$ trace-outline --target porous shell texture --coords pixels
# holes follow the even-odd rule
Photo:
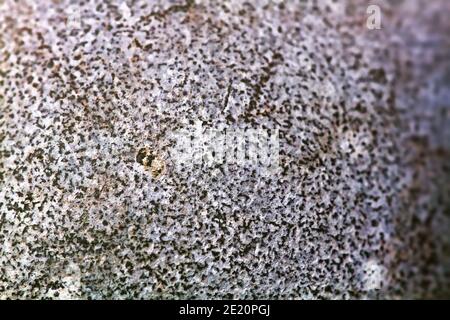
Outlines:
[[[2,0],[0,4],[0,298],[139,299],[166,298],[263,298],[288,299],[437,298],[450,296],[449,226],[450,74],[450,2],[443,0],[369,1],[296,1],[292,0],[230,1],[179,0],[163,1],[122,1]],[[269,172],[247,162],[180,166],[182,156],[173,150],[180,132],[191,132],[197,126],[240,133],[255,129],[278,133],[278,170]],[[368,27],[367,5],[376,4],[381,10],[381,29]]]

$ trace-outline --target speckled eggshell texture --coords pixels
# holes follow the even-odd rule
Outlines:
[[[201,0],[140,1],[60,0],[24,1],[0,0],[0,298],[141,299],[164,298],[283,298],[296,299],[429,298],[450,296],[449,252],[450,48],[449,1],[370,1],[382,8],[381,30],[366,27],[368,1],[344,1],[344,10],[332,0],[205,1]],[[203,128],[220,128],[238,132],[259,129],[279,133],[278,171],[267,173],[261,167],[227,163],[212,166],[198,165],[182,168],[175,148],[178,132],[189,131],[199,122]]]

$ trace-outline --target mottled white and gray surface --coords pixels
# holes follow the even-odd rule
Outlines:
[[[162,1],[4,1],[0,1],[0,298],[426,298],[450,296],[450,184],[450,18],[449,1],[347,1],[344,12],[332,1],[194,1],[190,0]],[[177,132],[199,121],[210,128],[279,130],[280,171],[263,175],[258,167],[230,164],[177,168],[173,150]],[[382,6],[382,29],[370,31],[366,26],[366,7],[374,2]]]

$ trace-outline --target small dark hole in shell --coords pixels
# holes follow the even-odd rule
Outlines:
[[[155,158],[155,156],[146,148],[141,148],[138,152],[136,156],[136,162],[137,162],[142,165],[149,166],[151,166],[152,163]]]

